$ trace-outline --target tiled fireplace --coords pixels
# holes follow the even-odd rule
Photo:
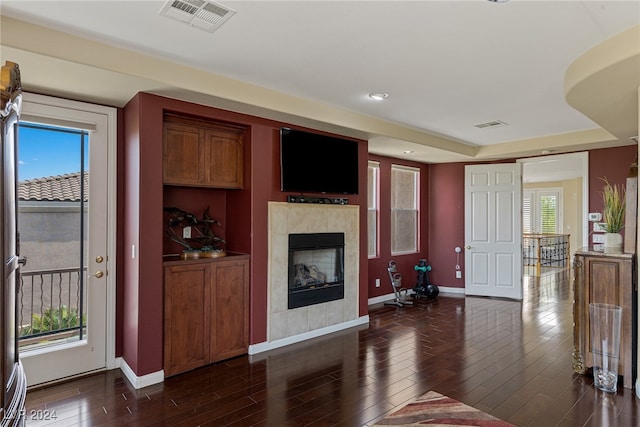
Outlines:
[[[358,321],[359,247],[359,207],[348,205],[333,205],[269,202],[269,211],[268,306],[267,341],[271,343],[298,337],[306,338],[319,331],[331,332],[333,326],[341,330],[340,326]],[[290,256],[289,243],[290,239],[297,241],[300,236],[306,237],[309,235],[314,236],[311,243],[305,243],[307,252],[301,255],[301,261],[296,264],[307,264],[306,269],[315,270],[323,279],[318,281],[319,286],[328,288],[338,284],[343,284],[337,297],[334,291],[325,291],[330,296],[323,302],[293,308],[289,308],[290,279],[289,260]],[[343,238],[344,247],[336,251],[332,239],[336,237]]]

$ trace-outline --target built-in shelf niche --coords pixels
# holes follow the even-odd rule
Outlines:
[[[216,235],[226,240],[227,196],[227,192],[232,190],[192,187],[164,186],[163,199],[163,207],[177,207],[183,210],[194,214],[197,218],[201,218],[204,211],[208,205],[211,218],[218,220],[222,225],[211,228]],[[166,232],[169,215],[163,211],[163,253],[164,255],[181,253],[184,248],[167,237]],[[226,248],[225,244],[222,248]]]

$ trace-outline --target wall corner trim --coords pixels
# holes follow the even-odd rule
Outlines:
[[[152,385],[164,382],[164,371],[162,370],[141,376],[137,376],[124,359],[123,358],[121,363],[120,368],[124,375],[134,387],[136,389],[140,389]]]

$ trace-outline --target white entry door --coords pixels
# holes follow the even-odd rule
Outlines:
[[[110,367],[114,362],[113,316],[115,276],[108,273],[115,272],[115,187],[113,177],[115,154],[116,109],[30,94],[25,94],[18,135],[18,172],[19,180],[18,223],[21,245],[21,255],[28,259],[22,270],[17,305],[19,328],[19,351],[29,386]]]
[[[522,190],[521,177],[521,163],[507,164],[471,165],[465,167],[465,286],[466,295],[501,297],[522,300],[522,293],[521,194]]]

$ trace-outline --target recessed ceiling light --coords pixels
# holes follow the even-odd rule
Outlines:
[[[488,1],[496,3],[505,3],[509,1],[510,0],[488,0]]]
[[[383,100],[389,97],[389,95],[388,93],[380,92],[378,93],[371,93],[370,92],[369,97],[374,100],[379,101]]]
[[[410,154],[414,152],[413,150],[406,150],[402,152],[405,154]]]

